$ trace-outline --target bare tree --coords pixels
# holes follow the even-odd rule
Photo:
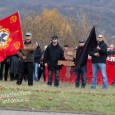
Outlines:
[[[33,38],[38,41],[38,42],[42,47],[47,44],[49,44],[51,39],[52,35],[57,34],[59,38],[61,44],[63,45],[67,44],[71,46],[76,46],[77,43],[80,38],[87,38],[88,35],[91,28],[91,24],[89,22],[87,17],[84,13],[80,13],[75,17],[67,17],[58,12],[56,9],[48,10],[49,9],[44,9],[42,13],[38,15],[26,15],[24,19],[22,21],[22,25],[23,33],[26,34],[24,33],[28,31],[31,32],[33,34]]]

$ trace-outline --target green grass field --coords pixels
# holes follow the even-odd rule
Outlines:
[[[95,90],[90,89],[90,85],[87,85],[85,89],[77,88],[74,87],[74,84],[64,83],[60,83],[60,86],[57,88],[53,86],[52,87],[48,86],[47,85],[47,84],[41,81],[42,82],[34,82],[34,85],[30,87],[26,84],[28,83],[23,81],[23,82],[21,86],[17,86],[15,83],[15,81],[11,82],[10,81],[4,82],[5,81],[0,81],[0,109],[7,109],[20,110],[39,111],[46,110],[44,111],[49,111],[68,112],[79,112],[92,113],[90,112],[96,113],[109,114],[107,115],[114,114],[115,114],[115,86],[108,86],[110,87],[106,90],[102,89],[101,86],[97,86],[97,89]]]

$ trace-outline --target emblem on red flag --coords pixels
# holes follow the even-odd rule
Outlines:
[[[15,12],[17,13],[10,15],[12,16],[9,16],[2,20],[0,20],[0,62],[1,62],[8,56],[15,55],[19,50],[23,48],[22,32],[21,29],[20,20],[18,12]]]
[[[12,38],[9,37],[10,33],[8,29],[3,28],[1,29],[0,30],[0,50],[4,49],[8,47],[10,41],[11,43],[12,39]]]
[[[17,15],[16,17],[15,15],[10,18],[10,23],[13,23],[17,21]]]

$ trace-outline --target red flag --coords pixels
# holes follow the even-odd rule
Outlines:
[[[10,56],[16,54],[19,50],[23,48],[22,33],[21,29],[19,15],[17,11],[16,13],[2,20],[0,20],[0,62],[1,62],[7,57],[5,56]]]

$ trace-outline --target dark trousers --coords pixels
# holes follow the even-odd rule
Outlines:
[[[10,64],[6,62],[7,63],[1,63],[0,72],[0,80],[3,80],[3,75],[4,77],[4,81],[7,81],[9,68],[10,68]],[[4,71],[4,76],[3,74]]]
[[[80,75],[82,78],[82,87],[85,87],[86,83],[86,66],[82,66],[79,70],[76,71],[76,80],[75,84],[78,88],[80,84]]]
[[[38,80],[40,80],[42,75],[43,75],[44,82],[46,80],[45,73],[45,66],[41,65],[40,66],[38,74],[40,74],[38,76]]]
[[[19,75],[18,74],[14,75],[15,74],[10,73],[10,81],[17,80],[17,79]]]
[[[20,62],[19,68],[20,66],[19,71],[19,75],[17,79],[17,84],[20,85],[21,84],[23,79],[24,79],[25,75],[25,72],[28,80],[28,85],[33,85],[33,62]]]
[[[52,79],[53,74],[54,72],[55,76],[54,86],[58,86],[59,84],[59,72],[61,71],[57,70],[48,70],[48,83],[46,84],[51,85],[52,85]]]

